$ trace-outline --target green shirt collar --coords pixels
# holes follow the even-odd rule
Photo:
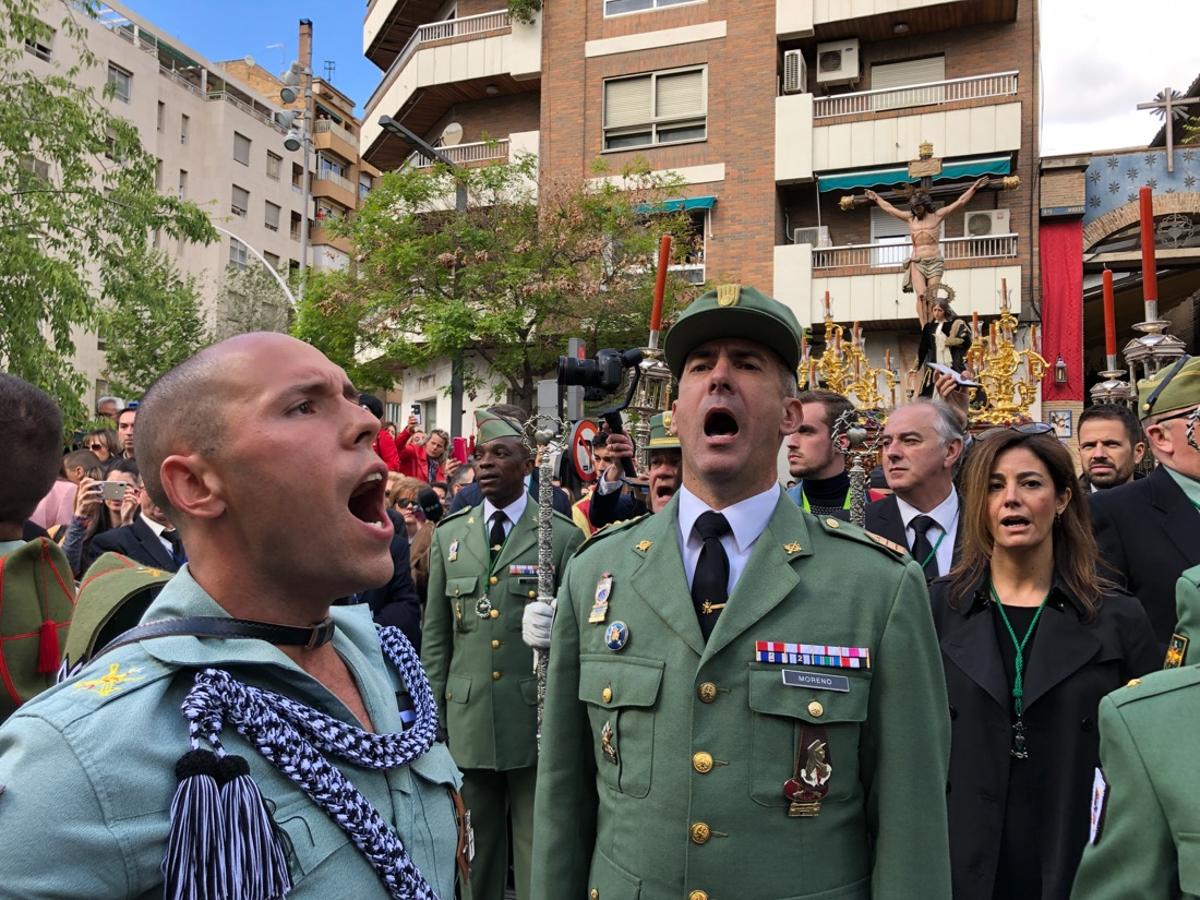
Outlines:
[[[1182,490],[1189,501],[1192,505],[1200,509],[1200,482],[1187,476],[1181,474],[1168,467],[1164,466],[1171,477]]]

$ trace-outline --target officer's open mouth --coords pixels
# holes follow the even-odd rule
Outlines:
[[[736,435],[740,429],[736,420],[729,412],[721,410],[713,410],[706,415],[704,423],[704,433],[706,437],[731,435]]]
[[[348,502],[348,508],[355,517],[369,524],[382,526],[386,520],[384,509],[384,501],[386,482],[381,472],[374,471],[363,479],[352,492]]]

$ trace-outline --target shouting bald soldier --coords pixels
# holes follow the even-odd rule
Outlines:
[[[366,606],[330,607],[334,600],[388,581],[392,530],[385,511],[386,466],[370,448],[378,426],[342,370],[309,345],[279,334],[248,334],[212,346],[163,376],[148,392],[139,410],[136,449],[147,491],[183,534],[190,560],[153,601],[138,630],[127,632],[76,676],[23,706],[0,730],[0,826],[6,850],[0,857],[0,894],[19,897],[356,897],[444,897],[454,892],[457,832],[452,793],[460,777],[445,747],[434,743],[437,710],[415,653],[397,629],[376,630]],[[401,713],[396,696],[411,695],[411,709]]]
[[[808,515],[785,495],[775,479],[778,447],[803,419],[794,375],[799,356],[799,325],[788,307],[748,287],[726,285],[693,301],[668,334],[663,353],[680,386],[672,412],[683,455],[683,485],[662,512],[596,534],[572,559],[557,600],[536,795],[533,896],[542,900],[585,897],[707,898],[945,898],[951,895],[945,797],[949,743],[948,709],[939,652],[921,570],[904,552],[834,517]]]

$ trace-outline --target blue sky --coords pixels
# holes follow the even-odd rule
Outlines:
[[[358,103],[358,114],[380,80],[380,71],[362,55],[362,28],[366,7],[364,2],[327,2],[311,5],[273,0],[207,0],[201,3],[182,3],[177,0],[123,0],[127,7],[173,37],[214,61],[253,56],[258,63],[277,75],[296,57],[299,19],[312,18],[314,31],[313,70],[315,75],[323,76],[325,59],[337,62],[332,84]],[[269,46],[282,43],[282,48]]]

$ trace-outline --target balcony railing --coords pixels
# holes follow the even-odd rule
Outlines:
[[[356,188],[348,179],[333,172],[328,170],[318,171],[313,173],[313,179],[319,181],[327,181],[337,185],[352,194],[356,194]]]
[[[328,133],[353,146],[357,147],[358,143],[358,137],[351,133],[351,132],[330,119],[318,119],[314,125],[314,133]]]
[[[275,121],[271,113],[257,108],[227,91],[209,92],[207,99],[211,101],[224,100],[248,115],[253,117],[282,134],[287,134],[286,130]]]
[[[161,74],[202,99],[204,95],[199,86],[174,70],[165,66],[160,63],[159,70]]]
[[[469,143],[438,147],[438,151],[455,164],[463,164],[500,159],[507,159],[509,155],[509,138],[501,140]],[[434,165],[434,160],[418,152],[413,152],[408,159],[408,164],[415,168],[428,168]]]
[[[380,84],[364,106],[369,112],[389,88],[422,44],[466,36],[477,36],[506,29],[512,25],[509,11],[505,9],[459,18],[426,24],[417,28],[386,72]]]
[[[1012,96],[1017,93],[1018,71],[1005,72],[892,88],[820,97],[814,99],[814,119],[910,107],[937,105],[945,103],[994,97]]]
[[[911,245],[907,238],[902,241],[814,248],[812,252],[812,266],[813,270],[847,267],[899,267],[911,258]],[[974,237],[945,238],[940,241],[944,259],[949,260],[976,260],[1014,258],[1017,254],[1017,233]]]

